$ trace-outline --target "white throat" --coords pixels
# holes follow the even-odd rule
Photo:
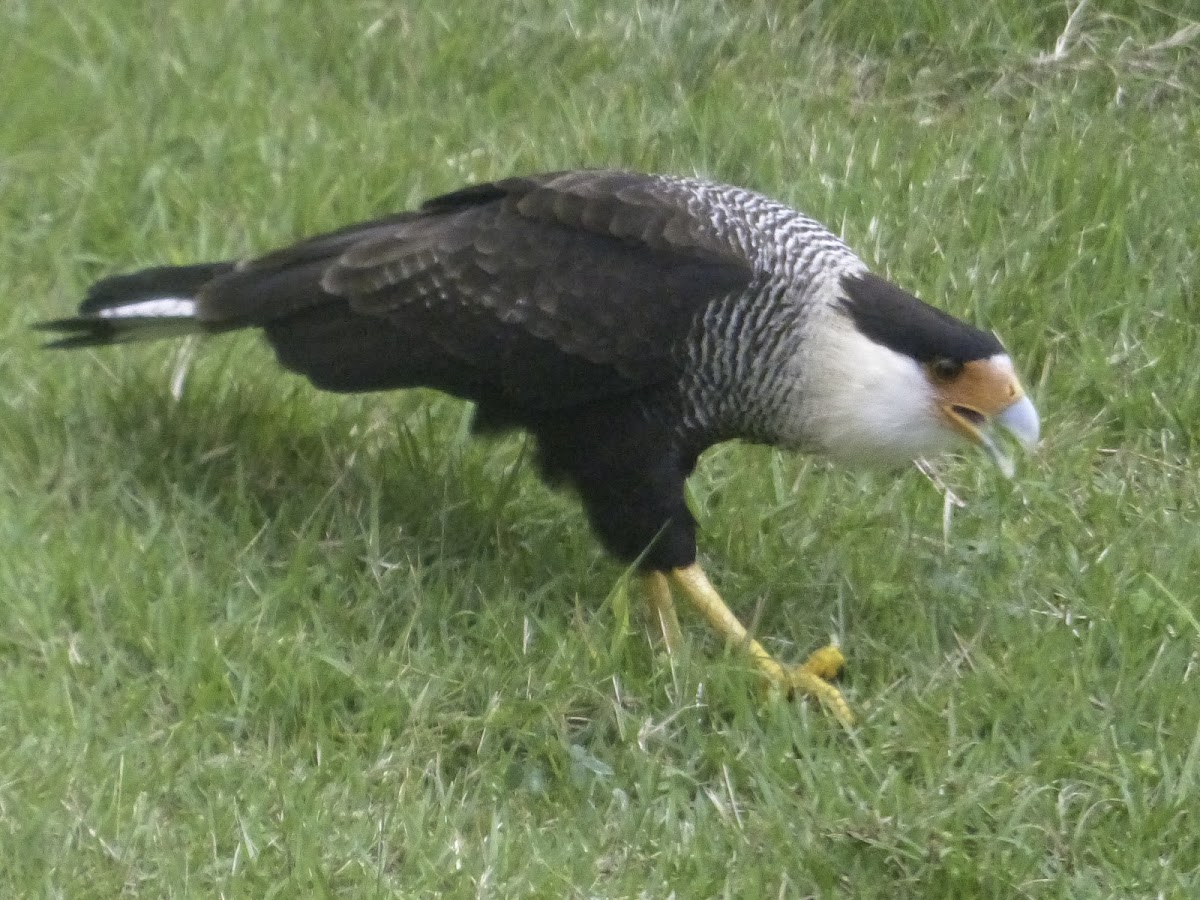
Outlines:
[[[866,338],[843,312],[832,305],[817,313],[823,320],[813,324],[795,366],[797,385],[793,442],[804,449],[852,464],[900,465],[920,456],[941,452],[959,445],[959,440],[939,419],[932,387],[922,366],[913,359]]]

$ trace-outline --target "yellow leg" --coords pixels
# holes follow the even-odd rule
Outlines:
[[[799,691],[815,696],[827,705],[838,720],[847,727],[853,725],[854,717],[841,692],[826,680],[838,674],[845,660],[837,647],[829,646],[816,651],[803,665],[792,668],[785,667],[773,658],[758,641],[751,637],[714,588],[697,562],[689,566],[671,571],[665,579],[677,586],[700,611],[714,628],[731,640],[744,646],[757,666],[772,683],[786,689]]]
[[[670,586],[666,576],[659,572],[653,572],[645,576],[645,588],[647,600],[655,621],[659,627],[668,655],[675,655],[682,643],[682,635],[671,593]]]

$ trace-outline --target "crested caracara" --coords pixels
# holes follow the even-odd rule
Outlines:
[[[696,523],[685,502],[684,484],[705,448],[730,438],[775,445],[850,462],[894,464],[955,447],[976,444],[1008,472],[1011,466],[999,430],[1030,446],[1038,441],[1039,419],[998,339],[945,314],[874,274],[838,237],[812,219],[749,190],[694,179],[613,171],[573,171],[485,183],[429,200],[418,209],[346,227],[253,259],[155,268],[105,279],[92,286],[76,317],[41,324],[60,335],[50,346],[77,347],[253,327],[262,329],[282,364],[327,391],[354,392],[426,386],[475,402],[477,430],[523,429],[535,438],[542,475],[576,490],[599,539],[616,558],[641,566],[652,610],[670,650],[680,639],[671,592],[682,593],[725,636],[742,645],[771,682],[817,696],[846,724],[853,716],[829,677],[841,664],[836,649],[827,648],[795,668],[778,663],[744,628],[709,582],[697,560]]]

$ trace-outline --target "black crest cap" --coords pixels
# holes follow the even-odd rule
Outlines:
[[[941,358],[965,362],[986,358],[1004,352],[1003,347],[995,336],[961,321],[946,313],[927,304],[886,280],[868,272],[860,275],[842,277],[842,284],[846,294],[843,305],[861,332],[873,341],[925,364]]]

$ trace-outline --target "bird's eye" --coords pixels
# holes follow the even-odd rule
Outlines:
[[[963,362],[956,360],[942,357],[934,359],[929,365],[930,371],[935,378],[940,381],[949,381],[955,379],[962,372],[963,366]]]

